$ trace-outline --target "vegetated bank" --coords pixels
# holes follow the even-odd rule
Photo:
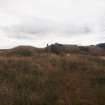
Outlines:
[[[39,53],[31,55],[29,53],[28,55],[23,53],[18,55],[17,53],[4,55],[0,55],[0,105],[105,105],[105,61],[96,56],[90,55],[68,53],[70,54],[62,54],[46,53],[42,52],[44,53]]]

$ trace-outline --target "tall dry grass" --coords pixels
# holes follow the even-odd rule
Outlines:
[[[62,55],[50,54],[39,54],[32,56],[0,56],[0,105],[105,105],[105,61],[96,57],[77,54],[66,54]]]

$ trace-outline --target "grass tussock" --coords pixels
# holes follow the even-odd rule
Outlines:
[[[105,105],[105,61],[97,57],[90,56],[77,54],[67,54],[63,55],[49,54],[36,54],[38,55],[30,56],[0,56],[0,105]]]

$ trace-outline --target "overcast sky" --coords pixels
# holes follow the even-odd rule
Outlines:
[[[102,42],[105,42],[105,0],[0,0],[0,48],[10,48],[19,45],[31,45],[39,47],[44,47],[48,43],[54,43],[56,42],[61,43],[76,44],[83,45],[94,44]]]

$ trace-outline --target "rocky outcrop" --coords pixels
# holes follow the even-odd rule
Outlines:
[[[51,44],[51,45],[46,47],[45,50],[48,52],[59,54],[66,53],[76,53],[87,54],[90,55],[88,54],[95,55],[105,55],[105,53],[104,44],[95,45],[85,46],[70,45],[68,44],[69,45],[65,44],[54,43],[56,44]]]
[[[57,43],[53,44],[50,44],[52,45],[48,46],[45,48],[47,52],[58,53],[56,54],[62,53],[66,53],[75,52],[79,51],[79,47],[76,45],[69,45],[63,44],[65,45],[62,44]]]
[[[105,49],[105,43],[101,43],[99,44],[95,45],[99,47]]]
[[[69,44],[64,44],[54,43],[56,44],[47,45],[47,47],[43,48],[38,48],[30,46],[18,46],[14,48],[10,49],[8,49],[0,50],[0,54],[12,55],[27,56],[36,55],[40,53],[41,54],[45,54],[52,53],[59,54],[72,53],[76,53],[90,55],[97,55],[102,56],[104,55],[105,57],[105,43],[103,43],[95,45],[85,46],[81,46]]]

